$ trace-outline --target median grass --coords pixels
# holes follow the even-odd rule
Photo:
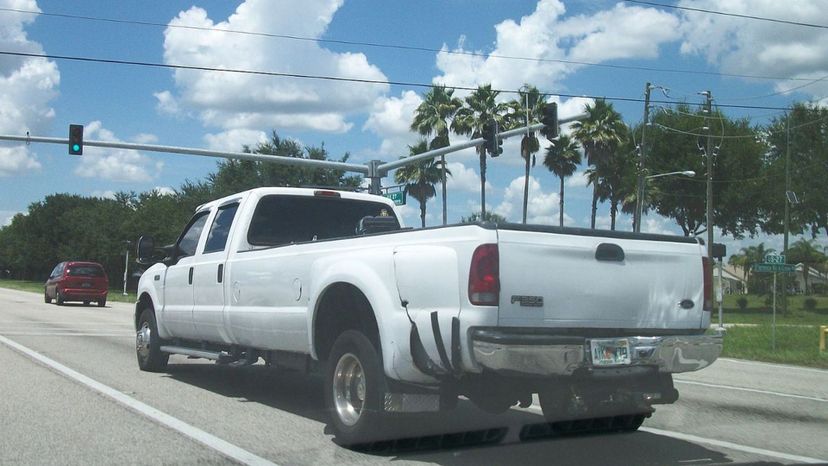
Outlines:
[[[828,352],[819,353],[818,344],[819,332],[817,326],[791,326],[777,325],[776,332],[776,349],[772,349],[772,326],[763,324],[756,326],[734,326],[727,329],[722,356],[735,358],[815,367],[828,369]]]
[[[44,282],[36,281],[0,279],[0,288],[6,288],[32,292],[37,293],[42,295],[44,291]],[[123,289],[110,289],[107,297],[107,301],[124,302],[132,303],[136,302],[136,294],[133,292],[128,292],[128,296],[123,296]]]

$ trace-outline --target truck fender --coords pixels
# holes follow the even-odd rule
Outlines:
[[[136,305],[134,320],[136,327],[139,316],[140,306],[146,299],[150,301],[154,310],[159,334],[160,338],[167,338],[171,337],[165,325],[163,317],[163,289],[164,277],[167,267],[163,264],[157,263],[148,268],[140,277],[137,291],[138,301]]]
[[[312,357],[317,360],[326,356],[317,354],[316,345],[315,325],[321,301],[326,291],[332,286],[338,284],[348,284],[359,290],[368,301],[378,328],[384,371],[390,377],[399,379],[397,360],[404,354],[410,361],[409,338],[411,323],[404,308],[395,294],[394,273],[391,249],[383,251],[348,253],[322,258],[312,263],[310,276],[314,278],[309,288],[309,312],[308,324],[309,346]]]

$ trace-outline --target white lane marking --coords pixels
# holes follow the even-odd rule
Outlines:
[[[0,330],[0,334],[8,336],[61,336],[59,337],[68,336],[100,337],[120,337],[131,338],[135,336],[134,333],[84,333],[62,332],[19,332],[15,331],[9,332]]]
[[[698,443],[702,443],[729,449],[758,455],[809,464],[821,464],[827,461],[823,459],[819,459],[762,449],[720,440],[711,439],[688,434],[647,427],[642,427],[638,430],[658,435],[665,436],[681,440]]]
[[[728,358],[720,358],[716,361],[723,361],[733,363],[746,365],[761,366],[782,369],[788,369],[798,371],[820,373],[818,374],[828,375],[828,370],[813,368],[809,368],[789,365],[769,363],[754,361],[743,360]]]
[[[638,430],[650,433],[669,437],[690,442],[707,444],[753,454],[810,464],[819,464],[828,462],[825,460],[790,454],[743,445],[730,442],[706,438],[688,434],[647,427],[640,427]],[[533,406],[527,409],[529,410],[542,413],[540,408]]]
[[[231,459],[246,465],[277,466],[276,464],[215,436],[135,399],[115,389],[103,384],[80,373],[31,349],[0,335],[0,342],[68,377],[103,395],[108,397],[132,410],[141,414],[182,434],[218,452]]]
[[[694,385],[731,390],[763,394],[789,398],[800,399],[821,402],[828,402],[828,399],[826,399],[815,397],[778,392],[756,389],[741,387],[726,385],[715,384],[700,382],[678,379],[674,379],[674,382],[685,384]]]

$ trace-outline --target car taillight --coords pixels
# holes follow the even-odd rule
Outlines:
[[[713,307],[712,295],[713,293],[713,279],[712,275],[711,262],[708,257],[702,257],[703,272],[704,276],[703,281],[703,287],[704,297],[703,310],[708,312],[712,311]]]
[[[495,244],[485,244],[477,247],[472,256],[469,274],[468,296],[471,304],[478,305],[497,305],[499,300],[500,283],[499,282],[499,259],[498,246]]]

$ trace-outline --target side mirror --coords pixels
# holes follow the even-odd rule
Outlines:
[[[142,236],[138,239],[137,248],[137,263],[144,265],[151,265],[154,261],[154,251],[155,253],[154,239],[150,236]]]

